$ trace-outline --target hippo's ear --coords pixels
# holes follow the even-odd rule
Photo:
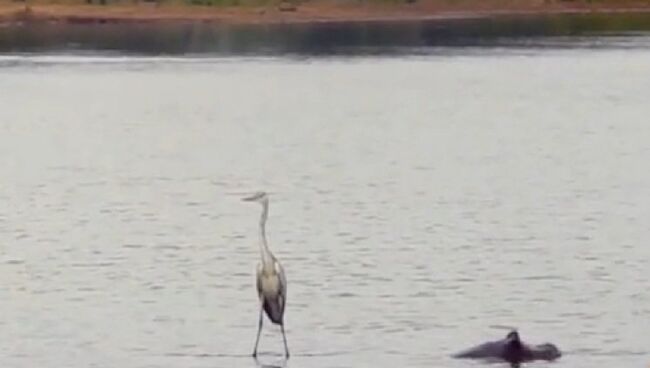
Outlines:
[[[519,335],[517,330],[515,329],[514,329],[508,333],[506,337],[507,340],[512,341],[520,341]]]

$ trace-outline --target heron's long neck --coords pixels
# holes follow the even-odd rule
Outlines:
[[[263,202],[263,208],[260,220],[260,249],[262,261],[263,265],[272,267],[272,263],[273,257],[268,247],[266,236],[265,227],[268,216],[268,202]]]

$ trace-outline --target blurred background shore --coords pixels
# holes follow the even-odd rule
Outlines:
[[[31,22],[97,23],[114,22],[195,22],[250,23],[349,22],[426,20],[486,17],[500,15],[512,15],[618,13],[650,13],[650,1],[594,1],[580,0],[570,1],[548,0],[363,0],[352,1],[320,0],[105,0],[10,0],[0,1],[0,23]]]

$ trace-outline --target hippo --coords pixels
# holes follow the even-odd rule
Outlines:
[[[487,342],[453,355],[454,358],[462,358],[485,359],[491,360],[493,359],[502,360],[508,362],[513,366],[519,366],[520,363],[536,360],[542,360],[551,361],[557,359],[562,355],[559,349],[553,344],[547,343],[536,345],[530,345],[526,344],[520,340],[519,334],[516,330],[512,330],[505,338],[500,340]]]

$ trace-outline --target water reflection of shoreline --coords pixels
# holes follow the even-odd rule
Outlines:
[[[0,28],[0,52],[31,52],[94,51],[154,55],[216,54],[221,55],[272,55],[293,54],[316,55],[362,55],[420,53],[435,47],[501,46],[534,46],[542,38],[553,38],[556,47],[566,43],[571,47],[582,46],[575,41],[583,42],[593,35],[618,35],[633,32],[644,34],[650,30],[650,16],[622,14],[613,16],[595,15],[585,15],[537,16],[520,18],[478,19],[452,19],[443,21],[299,24],[269,25],[161,24],[33,24],[28,27],[16,26],[7,26]]]

